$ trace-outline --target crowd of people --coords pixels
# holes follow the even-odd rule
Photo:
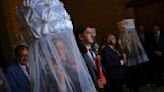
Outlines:
[[[83,56],[86,65],[93,82],[98,92],[123,92],[123,87],[124,83],[131,92],[138,92],[139,88],[147,84],[147,86],[159,86],[163,85],[162,75],[163,71],[163,67],[164,63],[163,64],[164,55],[163,57],[164,45],[164,36],[160,29],[159,25],[155,24],[153,27],[153,33],[145,32],[143,24],[138,27],[137,35],[142,44],[136,48],[134,37],[134,35],[132,32],[128,32],[126,40],[127,42],[122,41],[126,46],[122,46],[116,38],[116,37],[113,33],[109,33],[106,37],[106,45],[101,48],[97,51],[96,44],[93,36],[93,32],[94,28],[87,26],[81,26],[77,28],[74,32],[77,43],[82,56]],[[0,91],[5,92],[31,92],[31,88],[29,74],[30,68],[29,70],[28,57],[28,47],[25,45],[18,45],[15,49],[15,59],[10,62],[0,73],[1,74],[0,78]],[[68,58],[66,55],[67,51],[64,44],[61,40],[55,40],[54,42],[62,62],[67,69],[76,67],[74,61],[71,62],[71,66],[67,66],[66,61]],[[136,54],[139,54],[143,58],[142,54],[147,54],[149,59],[145,59],[147,62],[140,61],[136,58],[140,57]],[[67,87],[62,86],[62,90],[58,92],[67,92],[66,89]],[[75,76],[74,74],[75,70],[68,73],[69,76]],[[97,56],[100,55],[102,60],[98,64]],[[56,68],[60,67],[53,63],[52,63],[55,67],[53,68],[58,69]],[[60,72],[59,76],[63,81],[62,76],[63,76]],[[82,92],[78,89],[72,92]],[[135,50],[137,49],[141,52],[136,53]],[[49,58],[53,54],[49,52]],[[69,78],[73,81],[73,80],[77,82],[78,80]],[[141,48],[143,44],[144,49]],[[146,53],[143,52],[145,48]],[[132,44],[134,46],[128,46]],[[63,85],[65,85],[65,81],[64,83]],[[54,89],[56,88],[54,85]]]

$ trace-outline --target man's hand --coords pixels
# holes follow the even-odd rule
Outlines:
[[[98,79],[97,81],[96,79],[96,86],[99,88],[104,88],[103,84],[101,80],[102,79]]]

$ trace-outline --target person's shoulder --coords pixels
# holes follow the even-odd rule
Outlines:
[[[15,70],[15,69],[19,64],[15,61],[17,60],[11,60],[4,69],[6,71],[11,71]]]
[[[102,53],[103,52],[109,51],[110,47],[108,45],[104,45],[106,46],[102,49]]]
[[[102,50],[106,49],[107,48],[107,44],[106,46],[105,44]]]

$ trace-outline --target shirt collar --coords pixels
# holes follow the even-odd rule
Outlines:
[[[25,64],[18,63],[22,66],[26,66],[25,65],[29,66],[29,63]]]
[[[108,44],[108,45],[111,49],[115,49],[113,45]]]
[[[91,48],[91,45],[86,45],[84,46],[88,49],[87,50]]]

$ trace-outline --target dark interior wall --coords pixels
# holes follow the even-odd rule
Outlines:
[[[108,33],[114,31],[115,33],[117,28],[115,23],[126,18],[134,18],[134,16],[133,9],[129,9],[125,8],[124,0],[83,0],[62,0],[66,8],[71,17],[73,22],[74,28],[80,25],[89,25],[95,27],[97,31],[98,37],[97,37],[100,44],[101,42],[102,37]],[[8,37],[10,44],[12,48],[13,49],[17,41],[17,39],[20,35],[19,28],[19,26],[17,22],[15,12],[16,6],[21,4],[22,0],[2,0],[4,8],[2,9],[6,12],[4,13],[5,17],[5,22],[7,27],[6,31],[8,32],[9,36],[5,36]],[[25,35],[27,33],[26,31]]]
[[[97,37],[100,44],[101,42],[101,40],[103,36],[110,32],[116,31],[117,30],[116,23],[117,22],[126,18],[134,18],[134,14],[132,9],[129,9],[125,8],[125,3],[123,2],[124,0],[89,0],[61,0],[64,2],[65,6],[66,9],[71,16],[74,25],[74,29],[75,28],[80,25],[89,25],[95,27],[96,27],[97,33],[98,34]]]
[[[11,49],[10,45],[9,34],[7,30],[7,24],[5,18],[4,8],[3,5],[4,7],[2,0],[0,2],[0,13],[1,11],[0,16],[0,66],[4,65],[6,62],[10,60],[12,56]]]
[[[0,28],[1,28],[0,32],[1,30],[0,35],[1,35],[0,40],[1,38],[2,47],[4,55],[6,62],[12,59],[14,55],[14,49],[16,45],[17,41],[17,39],[19,36],[20,35],[19,28],[16,18],[16,6],[20,4],[21,1],[22,3],[22,0],[0,0],[0,5],[1,3],[0,7],[1,13],[0,20],[1,24]]]
[[[152,25],[155,23],[159,24],[161,27],[161,31],[164,31],[164,22],[163,24],[164,20],[164,1],[160,0],[162,1],[158,1],[151,3],[145,4],[140,6],[134,7],[135,14],[137,21],[138,24],[141,24],[145,26],[145,30],[149,32],[153,31],[152,30]]]

